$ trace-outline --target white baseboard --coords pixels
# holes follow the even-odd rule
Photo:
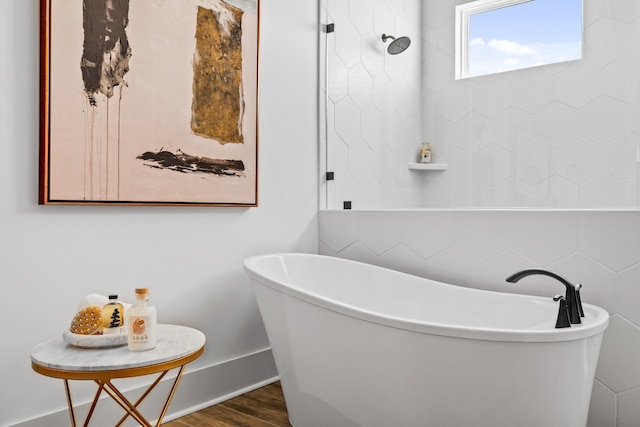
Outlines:
[[[166,416],[163,421],[169,421],[229,399],[274,382],[278,380],[277,372],[270,349],[264,349],[251,354],[184,373]],[[141,412],[155,425],[163,404],[175,376],[173,372],[164,379],[140,406]],[[125,412],[104,394],[97,406],[91,420],[91,425],[114,425]],[[55,412],[38,416],[22,422],[4,427],[46,427],[71,425],[67,408]],[[137,377],[137,384],[131,387],[121,386],[118,380],[114,381],[130,400],[135,401],[146,389]],[[91,402],[76,404],[76,423],[81,425]],[[139,424],[130,419],[122,426],[138,426]],[[60,380],[60,393],[64,393],[63,384]],[[72,396],[75,381],[70,381]],[[149,376],[148,385],[157,377]]]

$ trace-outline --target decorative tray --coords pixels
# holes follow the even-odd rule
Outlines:
[[[127,345],[127,333],[95,335],[88,335],[74,334],[67,329],[63,331],[63,339],[66,343],[75,347],[84,348],[109,348]]]

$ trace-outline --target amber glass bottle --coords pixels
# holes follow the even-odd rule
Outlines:
[[[124,333],[124,307],[118,300],[118,295],[109,295],[109,302],[105,304],[102,311],[103,323],[103,334],[113,334]]]

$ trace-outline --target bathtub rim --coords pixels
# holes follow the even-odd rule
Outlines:
[[[610,314],[600,307],[591,304],[583,303],[585,314],[593,314],[593,318],[585,316],[582,324],[574,325],[570,328],[541,330],[530,330],[498,328],[492,329],[432,323],[418,322],[393,316],[387,316],[315,294],[309,293],[264,276],[259,271],[256,264],[260,259],[289,257],[306,258],[317,258],[330,259],[334,262],[341,263],[355,263],[375,269],[386,270],[399,275],[417,277],[426,280],[432,280],[391,269],[363,262],[319,254],[282,252],[257,255],[246,258],[243,263],[245,271],[250,278],[266,286],[291,297],[337,313],[368,322],[403,330],[448,337],[488,341],[519,342],[558,342],[578,340],[593,336],[605,331],[608,326]],[[464,288],[470,292],[495,293],[517,298],[524,298],[548,303],[551,298],[522,294],[516,294],[471,288]],[[450,286],[457,286],[450,283],[434,281]]]

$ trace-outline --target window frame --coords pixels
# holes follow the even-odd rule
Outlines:
[[[456,6],[455,11],[455,80],[469,78],[469,48],[469,31],[470,17],[476,14],[508,7],[529,2],[534,0],[478,0],[462,4]]]

